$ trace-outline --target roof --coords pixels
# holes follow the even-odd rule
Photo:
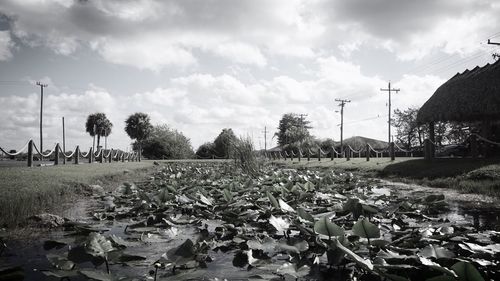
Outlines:
[[[482,67],[477,66],[471,70],[466,70],[462,73],[458,73],[438,88],[432,96],[424,104],[418,112],[417,119],[418,124],[439,121],[470,121],[493,120],[500,120],[500,60],[492,64],[488,64]]]

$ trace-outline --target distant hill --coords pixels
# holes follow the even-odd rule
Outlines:
[[[388,143],[384,141],[364,137],[360,136],[353,136],[353,137],[345,139],[344,141],[344,145],[349,145],[354,149],[356,150],[361,149],[365,147],[367,143],[370,145],[375,149],[382,149],[387,147]],[[336,142],[337,145],[340,145],[340,142]]]

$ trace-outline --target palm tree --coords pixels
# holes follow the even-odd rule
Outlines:
[[[143,113],[135,113],[130,115],[125,122],[126,123],[125,130],[131,139],[135,139],[137,141],[139,149],[139,162],[141,159],[142,142],[147,138],[148,138],[153,128],[150,122],[150,118],[147,114]]]
[[[113,125],[104,113],[95,113],[89,115],[85,126],[86,128],[86,132],[87,132],[93,137],[97,136],[97,145],[99,148],[100,144],[100,137],[103,136],[107,137],[111,134],[111,130]]]

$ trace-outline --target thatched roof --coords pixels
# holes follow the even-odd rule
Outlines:
[[[482,67],[477,66],[471,70],[467,70],[462,73],[458,73],[438,88],[431,98],[422,106],[418,113],[417,120],[419,124],[437,121],[471,121],[494,120],[500,120],[500,60],[492,64],[488,64]]]

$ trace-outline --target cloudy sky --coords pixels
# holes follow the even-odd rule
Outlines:
[[[256,148],[264,147],[263,128],[275,133],[281,115],[290,112],[307,114],[313,128],[312,133],[318,137],[340,139],[340,116],[335,98],[351,99],[344,111],[344,137],[358,135],[387,140],[387,93],[379,91],[390,82],[401,91],[393,96],[393,108],[419,107],[432,95],[436,88],[456,73],[475,66],[493,62],[492,53],[499,50],[495,46],[486,44],[487,40],[500,41],[500,2],[493,0],[352,0],[348,1],[318,0],[136,0],[1,0],[0,8],[0,146],[10,149],[20,148],[31,137],[38,143],[40,93],[35,81],[41,81],[48,84],[44,94],[44,144],[49,147],[62,139],[61,117],[65,116],[67,145],[91,146],[92,139],[85,133],[84,125],[87,115],[103,111],[114,124],[109,146],[126,149],[132,142],[124,132],[124,120],[133,112],[147,112],[155,124],[166,124],[181,131],[190,139],[195,149],[204,142],[213,140],[223,128],[231,127],[238,134],[253,137]],[[276,140],[270,140],[267,147],[272,146]]]

